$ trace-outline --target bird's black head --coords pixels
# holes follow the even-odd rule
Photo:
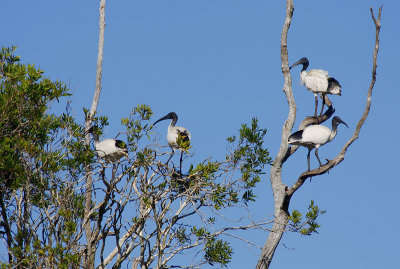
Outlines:
[[[341,117],[335,116],[332,120],[332,125],[336,125],[336,126],[340,124],[340,123],[344,124],[348,129],[348,126],[344,121],[339,118]]]
[[[178,117],[176,113],[175,112],[171,112],[169,113],[165,116],[157,120],[153,125],[154,125],[159,122],[163,120],[171,119],[173,121],[174,125],[178,119]]]
[[[305,57],[303,57],[291,66],[288,68],[290,69],[298,65],[302,64],[303,66],[302,70],[306,70],[308,68],[309,64],[309,62],[307,58]]]

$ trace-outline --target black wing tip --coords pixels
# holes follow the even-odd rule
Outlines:
[[[298,141],[302,139],[303,130],[298,130],[300,131],[297,131],[289,136],[288,141],[289,142],[293,142]]]
[[[328,84],[329,84],[328,88],[331,86],[337,86],[341,88],[341,86],[339,82],[335,78],[331,77],[329,77],[328,80]]]
[[[116,147],[123,149],[127,149],[127,145],[124,141],[120,140],[114,140],[116,141],[115,143]]]

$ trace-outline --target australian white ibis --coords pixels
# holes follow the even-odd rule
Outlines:
[[[96,126],[91,126],[87,132],[92,134],[94,138],[94,144],[96,151],[97,155],[101,158],[104,158],[106,161],[115,162],[121,158],[125,156],[125,157],[129,157],[126,143],[124,141],[113,139],[105,139],[99,142],[99,138],[97,133],[95,129],[99,128]]]
[[[157,120],[153,125],[157,124],[159,122],[164,120],[171,119],[170,125],[169,125],[167,133],[167,141],[172,150],[172,153],[170,158],[168,159],[167,163],[172,157],[173,152],[174,153],[175,149],[177,149],[181,150],[181,164],[182,162],[182,157],[183,151],[179,146],[177,142],[179,135],[181,136],[183,142],[191,141],[191,135],[189,131],[185,128],[183,127],[175,126],[176,122],[177,122],[178,118],[177,114],[174,112],[170,112],[165,116]]]
[[[315,97],[315,112],[314,116],[317,117],[318,95],[319,93],[323,101],[320,116],[322,115],[323,108],[325,104],[325,98],[324,98],[326,94],[330,94],[341,95],[341,86],[339,82],[335,78],[329,77],[328,72],[320,69],[313,69],[308,72],[305,70],[309,67],[309,63],[308,58],[304,57],[292,65],[289,69],[301,64],[303,65],[300,75],[301,81],[309,91],[313,92]]]
[[[308,172],[310,169],[310,153],[313,148],[315,148],[315,154],[319,162],[320,166],[322,166],[321,162],[318,155],[318,148],[323,145],[333,140],[337,133],[337,127],[341,122],[348,127],[346,123],[336,116],[332,120],[332,129],[322,125],[311,125],[302,130],[300,130],[292,134],[288,139],[288,144],[299,145],[308,148],[307,160],[308,164]]]

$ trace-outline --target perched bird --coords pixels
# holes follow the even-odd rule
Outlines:
[[[323,101],[320,116],[322,115],[324,104],[325,106],[325,98],[324,98],[326,94],[330,94],[341,95],[341,86],[339,82],[335,79],[328,76],[328,72],[323,70],[317,69],[313,69],[308,72],[305,70],[309,67],[309,63],[308,58],[304,57],[292,65],[289,69],[291,69],[296,66],[302,64],[303,66],[300,75],[301,81],[309,91],[313,92],[315,97],[315,113],[314,115],[317,119],[318,94],[320,94]]]
[[[181,150],[181,164],[182,162],[182,157],[183,151],[179,146],[177,142],[179,135],[182,137],[183,142],[189,142],[190,144],[191,139],[191,135],[189,131],[186,128],[182,127],[175,126],[176,122],[177,122],[178,118],[177,114],[174,112],[170,112],[165,116],[157,120],[153,125],[157,124],[159,122],[164,120],[171,119],[170,125],[169,125],[167,133],[167,141],[172,150],[172,152],[171,156],[168,160],[167,163],[172,157],[173,152],[174,153],[175,149],[177,149]]]
[[[307,160],[308,164],[308,172],[310,169],[310,153],[313,148],[315,148],[315,154],[319,162],[320,166],[322,166],[321,162],[318,155],[318,148],[323,145],[333,140],[337,133],[337,126],[342,123],[348,127],[346,123],[336,116],[332,120],[332,127],[331,131],[328,127],[321,125],[311,125],[302,130],[300,130],[292,134],[288,139],[288,144],[299,145],[308,148]]]
[[[105,139],[99,142],[99,138],[96,132],[97,126],[91,126],[87,132],[92,134],[94,138],[94,144],[96,151],[97,155],[101,158],[103,158],[107,161],[111,162],[115,162],[121,158],[125,156],[125,157],[129,157],[126,143],[124,141],[113,139]]]

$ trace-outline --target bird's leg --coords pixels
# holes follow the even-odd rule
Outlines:
[[[323,95],[321,95],[322,100],[323,102],[322,101],[322,106],[320,114],[320,118],[322,115],[323,110],[325,103],[325,96]]]
[[[308,167],[308,171],[310,171],[310,154],[311,150],[309,148],[308,150],[307,159]]]
[[[315,94],[315,112],[314,117],[317,118],[317,112],[318,100],[318,96],[319,95]]]
[[[319,158],[318,153],[318,148],[315,149],[315,154],[319,162],[321,168],[322,164]]]
[[[183,152],[181,149],[180,163],[180,177],[182,177],[182,162]]]
[[[169,158],[165,164],[168,165],[168,163],[173,156],[174,154],[174,149],[172,148],[171,147],[172,151],[172,152]]]

